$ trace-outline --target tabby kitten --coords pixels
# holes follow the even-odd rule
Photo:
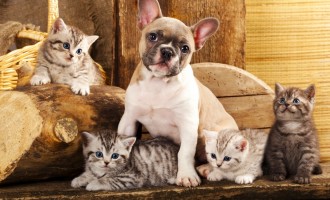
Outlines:
[[[208,163],[197,168],[198,172],[209,180],[212,181],[219,181],[225,179],[236,182],[238,184],[248,184],[253,182],[257,177],[262,175],[262,163],[264,155],[265,146],[267,141],[268,134],[262,131],[254,129],[248,129],[240,131],[227,129],[219,132],[209,131],[204,130],[204,134],[206,142],[205,150],[206,149]]]
[[[175,184],[177,172],[177,156],[179,148],[167,139],[163,138],[157,138],[150,140],[136,142],[136,137],[127,137],[117,136],[117,133],[109,130],[104,130],[93,134],[86,132],[82,132],[83,144],[83,152],[85,159],[85,172],[78,177],[72,180],[71,186],[75,188],[85,186],[87,190],[115,190],[137,188],[145,186],[162,186],[168,184]]]
[[[37,65],[33,76],[30,81],[31,85],[40,85],[50,83],[60,83],[70,85],[72,90],[75,94],[88,95],[90,92],[90,85],[95,85],[104,84],[104,80],[99,69],[94,63],[88,52],[89,47],[98,39],[98,36],[88,36],[78,29],[74,27],[66,25],[62,19],[58,18],[55,22],[47,38],[40,47],[37,59]]]
[[[314,85],[310,85],[307,89],[303,90],[293,87],[289,88],[285,88],[276,82],[275,87],[276,96],[273,103],[273,107],[276,118],[275,122],[271,129],[266,151],[266,159],[270,172],[271,180],[276,181],[280,181],[284,180],[292,174],[294,182],[302,184],[307,184],[311,182],[311,174],[321,174],[322,170],[319,164],[319,147],[317,133],[312,117],[312,113],[314,105],[315,89]]]

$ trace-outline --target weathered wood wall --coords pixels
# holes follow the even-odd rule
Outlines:
[[[284,85],[305,88],[311,83],[316,84],[316,105],[314,115],[319,134],[322,160],[330,160],[330,105],[330,101],[328,95],[330,91],[330,0],[270,0],[246,0],[246,7],[247,11],[246,20],[247,33],[246,56],[246,70],[252,73],[266,82],[273,88],[276,81]]]
[[[233,65],[241,68],[245,67],[244,49],[245,45],[245,5],[244,0],[201,0],[189,1],[167,0],[159,0],[160,5],[164,16],[170,16],[181,20],[188,25],[193,25],[203,18],[212,16],[217,17],[220,21],[220,29],[206,44],[203,48],[193,56],[192,63],[205,62],[215,62]],[[117,57],[119,64],[117,68],[116,76],[114,79],[115,84],[125,88],[128,84],[134,69],[139,59],[137,51],[138,43],[140,36],[140,32],[136,26],[137,9],[136,4],[137,0],[128,3],[127,0],[119,0],[118,6],[119,10],[117,46],[118,46]]]
[[[137,49],[140,32],[136,26],[137,6],[137,0],[99,0],[95,1],[89,0],[59,0],[59,15],[64,19],[67,24],[76,26],[83,30],[86,34],[96,34],[101,36],[93,46],[92,57],[103,66],[107,73],[108,77],[107,84],[119,86],[125,89],[139,60]],[[193,59],[193,63],[200,62],[215,62],[228,64],[243,68],[245,65],[244,59],[245,35],[245,0],[201,0],[189,1],[167,0],[159,0],[164,16],[173,16],[183,21],[189,25],[192,25],[202,18],[211,16],[216,17],[221,21],[220,29],[206,44],[202,50],[195,54]],[[0,0],[0,24],[10,20],[18,21],[22,23],[32,23],[36,25],[40,25],[42,31],[46,31],[47,23],[47,0]]]

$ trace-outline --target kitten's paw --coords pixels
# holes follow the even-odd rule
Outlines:
[[[198,186],[201,182],[200,177],[199,177],[194,169],[194,168],[190,169],[183,169],[180,171],[178,173],[176,181],[176,184],[180,186],[189,187],[194,187]]]
[[[79,94],[83,96],[89,95],[90,91],[90,86],[87,84],[76,83],[74,82],[71,87],[71,89],[74,93],[78,95]]]
[[[284,178],[286,178],[284,174],[272,174],[271,176],[271,180],[274,181],[282,181],[286,179]]]
[[[235,182],[238,184],[248,184],[253,183],[253,182],[255,178],[253,175],[249,174],[245,175],[238,176],[236,177]]]
[[[207,177],[207,180],[212,181],[219,181],[223,179],[223,177],[220,171],[215,169],[209,173]]]
[[[302,176],[296,175],[293,180],[295,183],[302,184],[307,184],[311,183],[311,177],[309,176]]]
[[[98,180],[95,180],[91,182],[86,186],[86,190],[91,191],[105,190],[104,185],[99,182]]]
[[[33,85],[41,85],[46,84],[51,82],[50,78],[46,76],[47,77],[38,75],[33,75],[33,76],[30,81],[30,84]]]
[[[208,164],[205,164],[198,166],[196,169],[199,175],[205,178],[207,178],[209,174],[212,169],[212,167]]]
[[[81,177],[78,177],[74,178],[71,182],[71,187],[76,188],[83,187],[87,185],[88,183],[86,179]]]
[[[176,184],[176,178],[174,177],[169,179],[168,178],[167,183],[172,185]]]

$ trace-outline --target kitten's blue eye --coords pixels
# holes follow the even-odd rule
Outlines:
[[[300,102],[301,101],[297,98],[296,97],[293,101],[294,104],[299,104]]]
[[[111,156],[112,159],[118,159],[119,155],[118,153],[113,153]]]
[[[285,104],[285,98],[281,97],[283,98],[280,98],[279,103],[281,104]]]
[[[103,153],[99,151],[95,152],[96,157],[98,158],[102,158],[103,157]]]
[[[226,161],[230,161],[231,159],[231,157],[225,156],[223,160]]]
[[[76,52],[79,56],[82,52],[82,49],[80,48],[79,49],[78,48]]]
[[[213,153],[211,153],[211,157],[212,159],[216,159],[216,155]]]
[[[63,44],[63,48],[65,49],[69,49],[70,48],[70,44],[66,42],[64,43]]]

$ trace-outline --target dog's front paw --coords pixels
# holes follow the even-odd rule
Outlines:
[[[237,176],[235,180],[236,183],[239,184],[248,184],[253,183],[253,182],[255,178],[254,176],[250,174],[246,174],[246,175]]]
[[[195,168],[189,169],[191,170],[184,169],[178,172],[176,183],[177,185],[187,187],[194,187],[198,186],[201,182],[200,177],[199,177],[194,169]]]
[[[311,177],[307,175],[306,176],[302,176],[296,175],[293,180],[295,183],[302,184],[307,184],[311,183]]]
[[[41,85],[46,84],[51,82],[50,78],[46,76],[34,75],[33,76],[30,81],[30,84],[33,85]]]
[[[106,189],[103,184],[101,184],[99,180],[93,180],[95,181],[91,181],[86,187],[86,190],[91,191],[105,190]]]
[[[212,181],[219,181],[223,179],[223,177],[220,171],[218,170],[213,170],[208,174],[207,179],[207,180]]]
[[[77,82],[73,82],[71,86],[71,89],[74,93],[78,95],[79,94],[83,96],[89,95],[90,91],[90,87],[89,84],[85,84]]]

